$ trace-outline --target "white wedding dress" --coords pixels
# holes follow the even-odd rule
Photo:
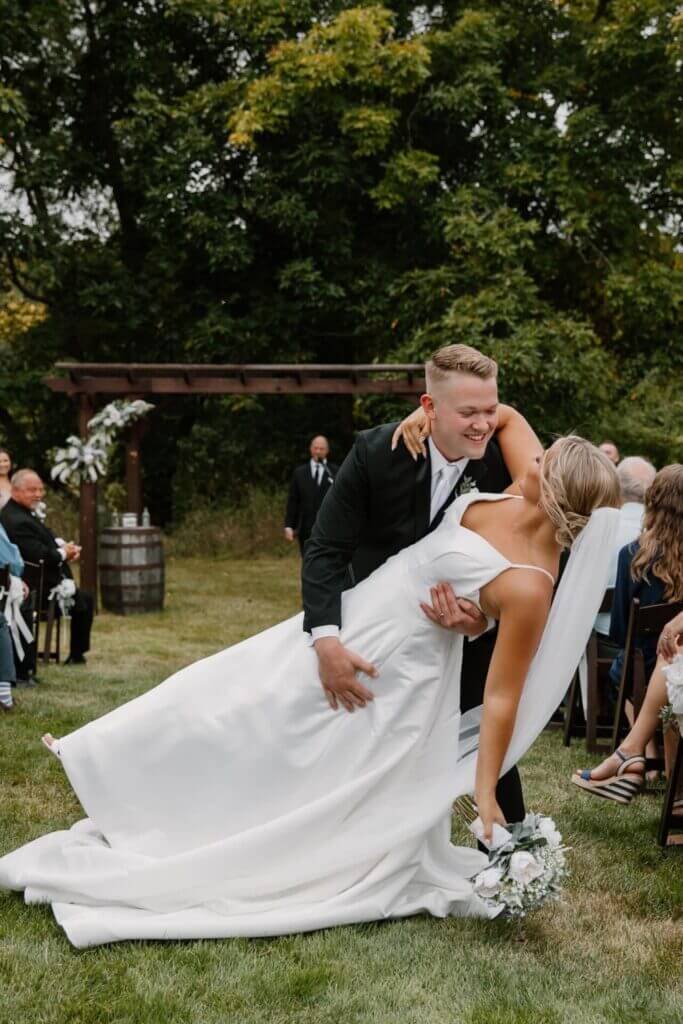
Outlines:
[[[26,902],[49,902],[72,944],[82,947],[120,940],[276,935],[414,914],[491,916],[468,881],[487,861],[477,850],[450,844],[450,809],[454,798],[473,789],[480,710],[459,715],[459,684],[463,637],[430,623],[418,606],[435,582],[448,580],[458,594],[477,601],[479,589],[512,565],[484,539],[459,524],[471,500],[503,500],[506,496],[473,493],[457,499],[436,531],[397,555],[343,597],[343,642],[378,666],[374,703],[352,714],[329,709],[318,679],[316,654],[305,642],[301,614],[179,672],[158,687],[60,740],[62,765],[88,817],[68,830],[46,835],[0,858],[0,887],[25,891]],[[588,568],[578,540],[525,687],[504,769],[515,763],[542,729],[569,685],[600,603],[609,569],[613,510],[599,510],[583,534],[593,533]],[[580,593],[566,593],[577,585],[575,555],[584,572]]]

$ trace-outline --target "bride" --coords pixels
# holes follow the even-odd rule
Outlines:
[[[26,902],[49,902],[72,944],[82,947],[120,940],[274,935],[412,914],[490,916],[468,880],[486,864],[483,853],[450,844],[450,810],[453,799],[473,790],[487,834],[502,817],[495,798],[496,779],[524,754],[564,695],[589,633],[607,581],[619,490],[614,466],[593,446],[579,437],[564,437],[531,462],[513,494],[464,494],[453,503],[438,529],[396,555],[343,597],[343,644],[361,650],[378,670],[372,702],[352,716],[332,713],[319,684],[316,653],[303,642],[301,614],[179,672],[158,687],[52,744],[88,817],[68,830],[46,835],[0,858],[0,886],[25,891]],[[481,707],[460,715],[459,684],[463,637],[436,625],[420,608],[430,602],[430,589],[444,581],[501,623]],[[560,585],[552,601],[561,550],[576,540]]]

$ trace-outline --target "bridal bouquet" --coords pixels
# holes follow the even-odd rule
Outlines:
[[[523,822],[510,825],[503,842],[490,849],[488,866],[477,875],[474,881],[475,892],[492,908],[502,908],[502,916],[521,917],[543,905],[546,901],[559,899],[563,880],[567,873],[565,851],[561,835],[551,817],[528,813]]]

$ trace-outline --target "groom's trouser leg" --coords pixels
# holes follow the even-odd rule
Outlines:
[[[496,634],[495,630],[474,641],[465,640],[464,644],[461,686],[461,713],[483,704],[484,688],[489,665],[495,644]],[[522,786],[518,770],[514,767],[499,779],[496,794],[498,803],[508,822],[517,822],[524,818],[525,810]]]
[[[496,790],[496,797],[499,805],[507,821],[511,823],[523,820],[525,815],[524,797],[518,768],[514,767],[500,778]]]

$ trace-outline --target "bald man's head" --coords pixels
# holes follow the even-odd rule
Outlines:
[[[329,454],[329,443],[326,437],[319,435],[312,439],[309,450],[312,457],[316,462],[326,460]]]
[[[650,462],[641,457],[631,456],[622,460],[617,468],[623,502],[637,502],[642,504],[647,490],[656,475],[656,469]]]
[[[32,510],[44,495],[45,489],[40,476],[34,471],[30,469],[21,469],[14,473],[11,479],[11,496],[13,500],[27,509]]]
[[[11,496],[13,500],[27,509],[32,510],[44,496],[45,490],[42,480],[36,472],[30,469],[19,469],[11,478],[12,491]]]

